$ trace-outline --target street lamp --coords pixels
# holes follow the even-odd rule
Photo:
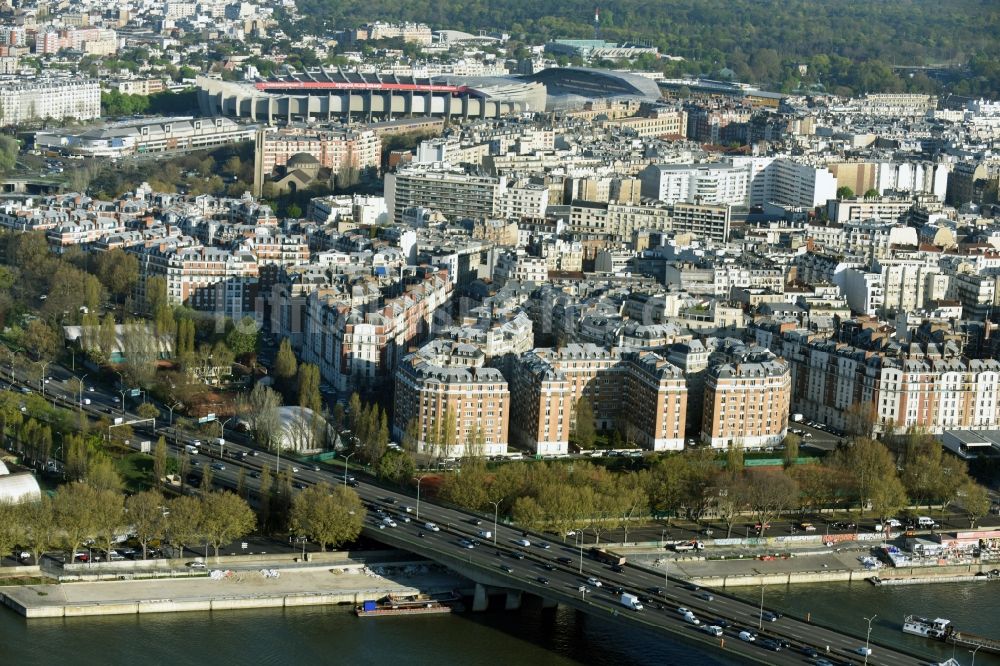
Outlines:
[[[984,645],[980,644],[974,650],[970,651],[972,655],[972,657],[971,666],[974,666],[975,662],[975,656],[977,651]]]
[[[225,427],[227,423],[236,417],[230,417],[221,422],[221,431],[219,440],[220,452],[220,458],[223,457],[223,449],[225,442]]]
[[[417,488],[416,511],[416,517],[419,521],[420,513],[419,515],[420,503],[420,488],[422,480],[428,476],[428,473],[417,478]],[[346,482],[346,469],[345,471],[345,484]]]
[[[764,583],[762,579],[761,586],[761,591],[759,613],[759,630],[762,630],[763,613],[764,591]]]
[[[864,619],[867,621],[868,625],[866,639],[864,660],[864,664],[867,665],[868,662],[870,637],[872,626],[873,621],[877,618],[877,613],[870,618],[865,617]]]
[[[88,374],[85,374],[81,377],[77,378],[79,385],[79,397],[78,395],[79,408],[82,409],[82,396],[84,381],[87,378]]]
[[[502,497],[495,501],[487,500],[488,503],[493,505],[495,510],[494,515],[494,532],[493,530],[494,545],[497,545],[497,537],[498,515],[498,511],[499,505],[505,499]]]
[[[45,395],[45,376],[47,368],[51,363],[51,361],[48,361],[41,363],[40,386],[41,393],[44,398]]]
[[[170,420],[169,424],[172,429],[173,426],[173,412],[175,408],[184,404],[180,402],[176,402],[168,407]]]
[[[357,454],[357,450],[345,456],[344,469],[344,484],[346,488],[348,479],[348,462],[351,457]],[[419,492],[419,482],[418,484],[418,494]],[[418,519],[419,517],[419,509],[418,511]],[[419,508],[419,502],[418,505]]]

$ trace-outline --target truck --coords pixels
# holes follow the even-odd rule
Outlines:
[[[478,535],[479,533],[479,537],[484,539],[488,539],[492,538],[492,532],[488,530],[479,530]]]
[[[593,547],[589,549],[589,554],[593,559],[606,564],[622,566],[626,563],[626,557],[617,555],[608,552],[604,548]]]
[[[804,415],[800,413],[794,413],[791,417],[792,421],[797,422],[802,422],[804,419]]]
[[[643,606],[636,595],[626,593],[622,593],[620,599],[620,603],[627,608],[637,611],[643,610]]]

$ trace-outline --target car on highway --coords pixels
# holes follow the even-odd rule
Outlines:
[[[462,539],[458,542],[461,547],[468,549],[472,549],[474,548],[474,544],[470,541],[466,539]]]
[[[303,490],[307,488],[306,484],[300,481],[297,481],[293,483],[293,487],[300,490]]]
[[[761,613],[761,617],[764,621],[773,622],[777,621],[781,617],[780,613],[765,610]]]
[[[707,601],[714,601],[714,595],[708,592],[701,592],[695,595],[701,599]]]
[[[866,657],[870,657],[874,651],[870,647],[866,646],[858,646],[860,647],[854,648],[853,652],[857,654]]]
[[[399,514],[397,519],[401,522],[407,523],[411,522],[411,518],[406,514],[404,513],[400,513],[402,514]]]
[[[519,560],[521,560],[525,559],[525,553],[521,551],[513,551],[511,555],[515,558]]]
[[[291,469],[292,473],[297,473],[301,470],[296,466],[292,466]]]
[[[561,557],[557,557],[556,560],[560,563],[568,565],[572,564],[572,559],[568,557],[563,556]]]
[[[612,565],[610,568],[611,571],[615,573],[619,573],[620,574],[625,572],[625,568],[620,565]]]
[[[428,522],[424,524],[424,528],[431,531],[438,532],[440,531],[440,528],[435,523],[431,522]]]
[[[692,612],[687,608],[682,606],[676,609],[676,612],[682,616]]]
[[[468,520],[469,523],[475,526],[479,526],[482,525],[482,520],[474,518]]]
[[[216,463],[211,464],[211,468],[218,471],[224,471],[226,468],[224,464],[216,462]]]
[[[819,658],[819,652],[814,648],[810,646],[803,646],[799,651],[808,658],[813,659]]]
[[[249,475],[253,478],[258,478],[258,480],[261,476],[261,474],[259,471],[253,470],[255,471],[251,471]]]
[[[588,577],[586,581],[588,584],[594,587],[598,587],[598,588],[602,587],[602,582],[594,577]]]
[[[511,574],[512,574],[514,569],[507,565],[503,564],[498,567],[506,573]]]
[[[397,523],[391,518],[390,517],[386,517],[382,519],[382,523],[389,527],[393,528],[397,527]]]
[[[207,565],[203,562],[197,561],[186,562],[186,566],[193,569],[205,569]]]
[[[747,642],[753,642],[756,640],[756,636],[753,632],[746,630],[741,630],[737,635],[740,640]]]
[[[544,543],[536,542],[536,544],[535,545],[541,549],[547,550],[550,549],[550,545],[548,543]]]
[[[713,636],[717,637],[721,637],[723,634],[723,628],[717,625],[704,625],[702,630]]]
[[[713,624],[719,626],[723,628],[727,628],[732,625],[729,620],[720,617],[715,619],[710,622]]]
[[[396,498],[389,496],[385,496],[387,497],[380,498],[380,501],[385,502],[384,503],[393,505],[397,503],[397,502]]]
[[[545,563],[542,565],[544,569],[548,571],[552,571],[557,570],[555,566],[549,563]]]
[[[782,649],[780,644],[776,641],[772,639],[768,638],[763,638],[756,641],[757,645],[776,652]]]
[[[539,576],[536,578],[537,582],[538,582],[544,585],[549,585],[550,582],[549,579],[543,576]]]

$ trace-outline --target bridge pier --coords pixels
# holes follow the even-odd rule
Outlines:
[[[487,592],[486,587],[480,583],[476,583],[474,592],[472,610],[475,612],[487,611],[489,604],[489,598]]]
[[[545,597],[541,598],[542,609],[550,609],[558,607],[558,603],[555,601]]]
[[[518,590],[507,590],[506,593],[505,610],[519,610],[522,602],[522,593]]]

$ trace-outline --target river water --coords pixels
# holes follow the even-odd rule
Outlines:
[[[910,614],[931,618],[940,617],[950,619],[955,628],[1000,640],[1000,582],[957,583],[875,587],[865,582],[850,583],[828,583],[764,588],[764,605],[803,615],[809,613],[814,621],[863,636],[867,630],[865,618],[877,614],[872,626],[872,639],[886,644],[908,649],[942,661],[952,656],[965,666],[973,661],[967,649],[901,633],[903,617]],[[1000,657],[980,651],[975,656],[976,666],[1000,666]],[[759,603],[760,588],[732,588],[741,596]]]
[[[723,666],[734,662],[655,635],[612,627],[570,609],[545,610],[527,607],[518,612],[495,611],[448,616],[357,619],[346,606],[274,610],[257,610],[27,621],[11,611],[0,608],[0,663],[21,666],[60,664],[131,664],[177,666],[208,664],[394,664],[438,666],[459,663],[464,666],[529,664],[618,666],[622,664],[670,664]],[[863,633],[867,625],[862,618],[877,613],[872,636],[884,642],[908,647],[941,659],[953,656],[951,647],[903,634],[898,630],[906,613],[950,618],[958,628],[1000,638],[1000,583],[926,585],[874,588],[867,584],[838,584],[765,588],[766,605],[813,616],[816,620]],[[979,652],[975,664],[1000,666],[1000,658]],[[971,656],[961,648],[953,655],[964,665],[971,663]],[[759,589],[747,589],[741,594],[759,601]]]

